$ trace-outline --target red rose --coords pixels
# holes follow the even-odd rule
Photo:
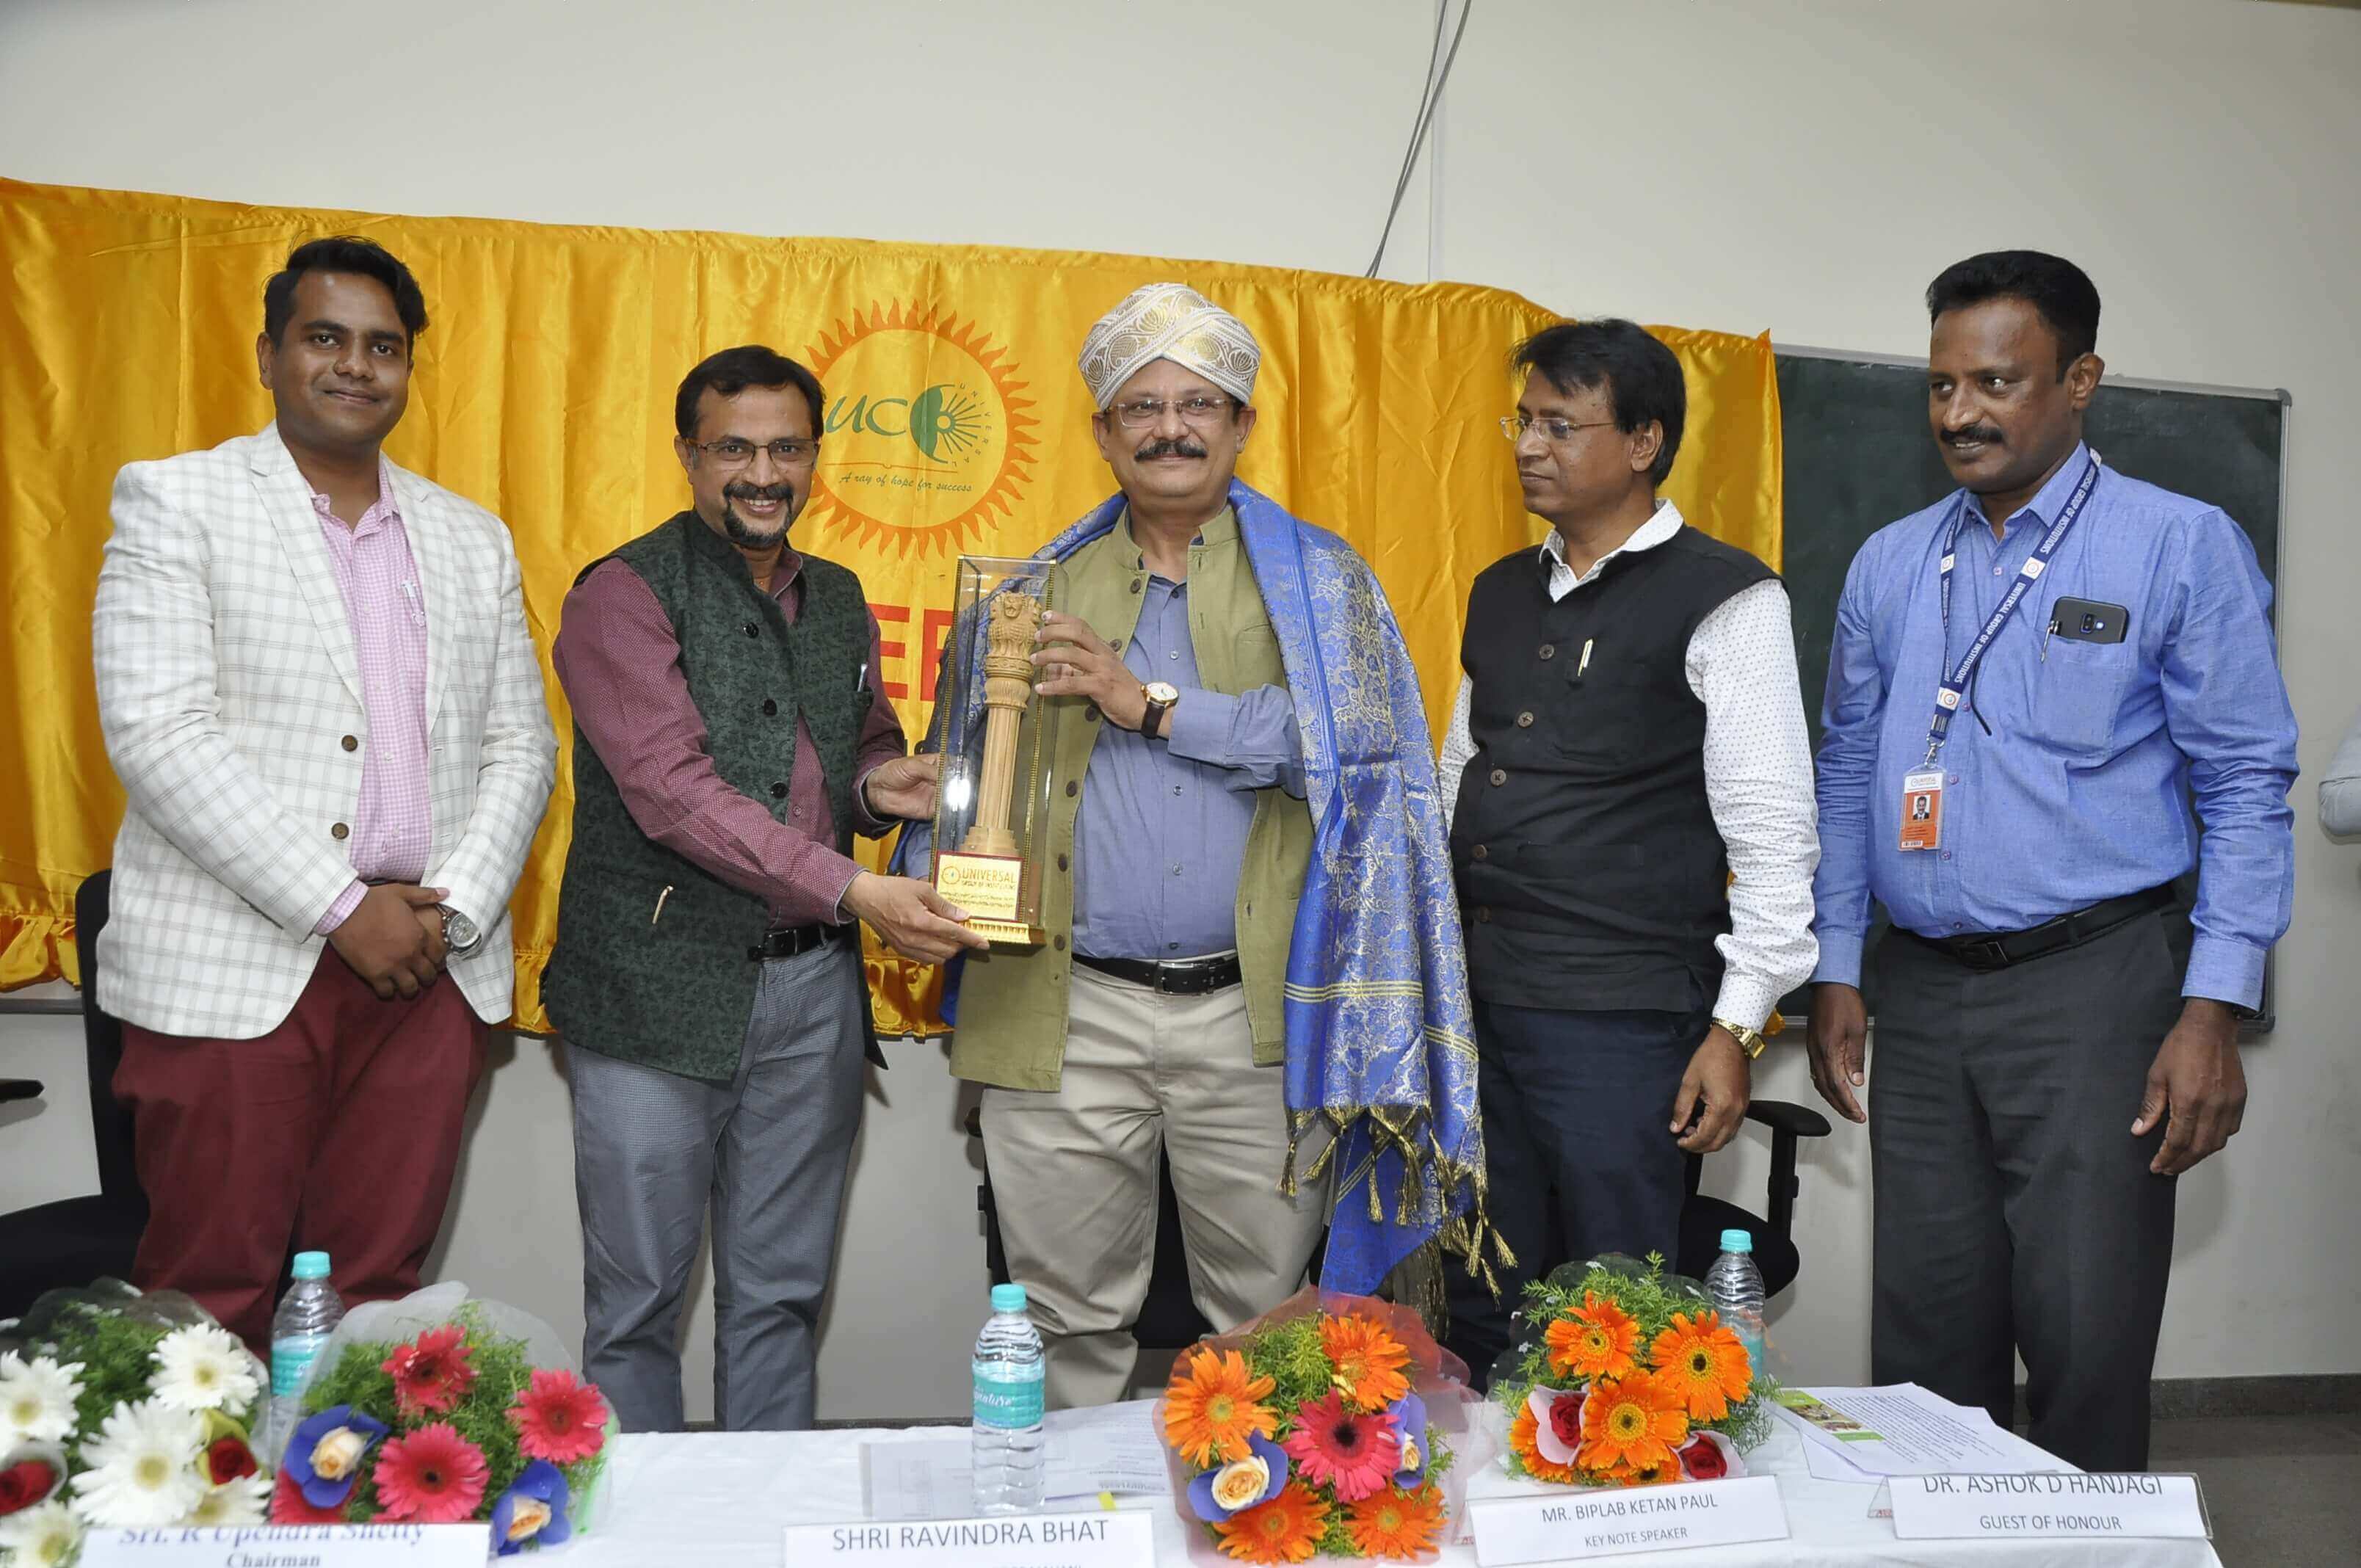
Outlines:
[[[236,1435],[225,1435],[211,1443],[206,1449],[204,1458],[206,1470],[212,1485],[218,1486],[256,1474],[259,1467],[249,1447]]]
[[[1678,1455],[1683,1470],[1692,1481],[1710,1481],[1724,1478],[1728,1473],[1728,1462],[1719,1446],[1706,1437],[1700,1436],[1679,1452]]]
[[[1569,1448],[1578,1447],[1582,1441],[1582,1416],[1584,1398],[1577,1394],[1553,1399],[1549,1407],[1550,1421],[1553,1432],[1558,1442]]]
[[[0,1471],[0,1516],[11,1514],[31,1507],[46,1498],[54,1488],[58,1475],[51,1465],[41,1460],[25,1460]]]

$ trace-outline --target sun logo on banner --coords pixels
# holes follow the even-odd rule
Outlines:
[[[975,323],[962,323],[938,310],[895,302],[840,322],[807,355],[829,394],[824,437],[812,490],[811,511],[816,521],[841,520],[860,544],[893,543],[907,554],[957,550],[976,540],[993,518],[1007,515],[1029,479],[1037,422],[1005,347],[994,345]]]

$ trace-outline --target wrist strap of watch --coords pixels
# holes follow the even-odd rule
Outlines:
[[[1758,1058],[1767,1047],[1767,1039],[1759,1030],[1727,1019],[1716,1018],[1713,1023],[1732,1036],[1750,1060]]]
[[[1150,697],[1147,702],[1139,731],[1144,738],[1154,739],[1161,735],[1173,704],[1159,702]]]

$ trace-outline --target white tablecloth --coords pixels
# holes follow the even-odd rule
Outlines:
[[[618,1440],[592,1532],[551,1561],[569,1568],[664,1563],[782,1568],[786,1525],[851,1521],[863,1517],[862,1445],[943,1437],[946,1428],[789,1433],[627,1435]],[[1804,1565],[1878,1564],[1927,1568],[2012,1563],[2041,1568],[2222,1568],[2208,1542],[2157,1541],[1989,1542],[1896,1541],[1889,1521],[1867,1517],[1875,1487],[1817,1480],[1807,1472],[1800,1437],[1784,1425],[1748,1459],[1752,1473],[1777,1475],[1792,1530],[1788,1541],[1736,1547],[1622,1555],[1588,1562],[1659,1565],[1712,1564],[1714,1568],[1800,1568]],[[1180,1564],[1191,1560],[1184,1526],[1169,1497],[1125,1497],[1121,1506],[1154,1511],[1159,1563]],[[1488,1465],[1469,1478],[1472,1496],[1517,1491],[1522,1485]],[[1473,1568],[1472,1546],[1446,1548],[1440,1568]]]

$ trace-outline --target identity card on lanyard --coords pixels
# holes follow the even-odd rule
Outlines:
[[[1941,841],[1944,773],[1937,764],[1950,724],[1971,685],[1977,666],[2044,572],[2092,492],[2100,466],[2095,453],[2091,455],[2071,495],[1958,664],[1945,677],[1938,687],[1924,762],[1903,777],[1899,849],[1907,851],[1937,849]],[[1940,600],[1947,651],[1956,548],[1967,516],[1967,497],[1963,492],[1950,521],[1939,565]]]

